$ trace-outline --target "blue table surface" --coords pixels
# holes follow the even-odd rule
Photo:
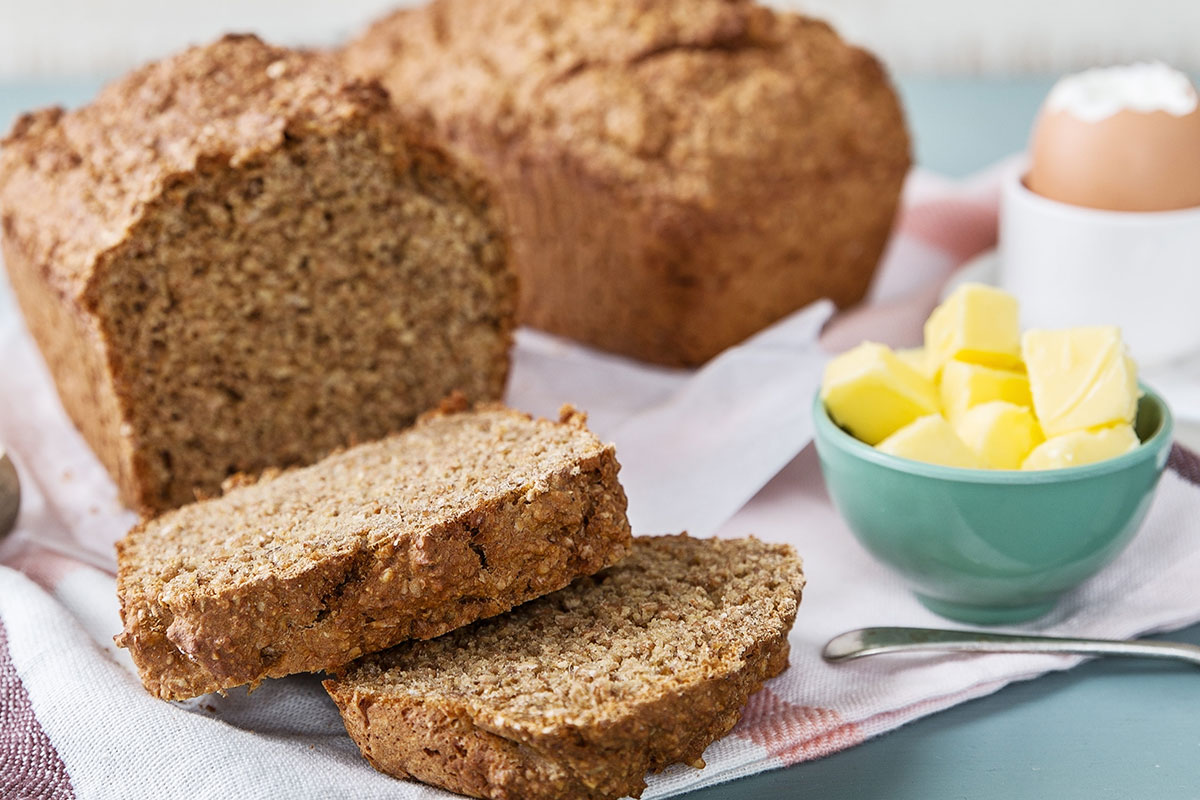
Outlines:
[[[802,796],[829,800],[875,798],[894,800],[934,800],[942,798],[1200,798],[1200,673],[1188,665],[1098,659],[1065,672],[1011,685],[990,696],[959,705],[832,756],[689,794],[689,800]],[[1035,78],[1008,80],[900,78],[898,82],[914,134],[916,159],[921,166],[953,176],[965,175],[1023,147],[1034,115],[1052,80]],[[0,127],[5,128],[19,111],[56,102],[69,106],[86,101],[103,81],[89,79],[0,84]],[[1161,637],[1200,644],[1200,625]],[[881,612],[879,625],[889,622]]]

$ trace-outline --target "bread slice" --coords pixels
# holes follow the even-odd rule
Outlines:
[[[164,699],[180,699],[297,672],[329,669],[410,638],[429,638],[552,591],[619,560],[628,551],[630,535],[614,451],[586,430],[583,416],[567,408],[558,424],[495,407],[434,414],[401,434],[343,451],[314,464],[230,490],[222,497],[188,505],[136,526],[118,545],[118,591],[124,628],[116,643],[129,649],[147,690]]]
[[[635,537],[632,554],[617,566],[500,616],[425,642],[409,643],[353,663],[341,677],[324,683],[365,757],[379,770],[482,798],[615,798],[642,793],[645,773],[679,762],[702,766],[701,754],[709,743],[731,731],[747,698],[787,666],[788,635],[805,585],[800,562],[790,547],[745,540],[694,539],[683,536]]]
[[[216,493],[230,474],[311,463],[341,446],[382,437],[410,424],[455,389],[474,401],[499,401],[505,386],[515,309],[515,277],[508,268],[507,227],[482,180],[426,142],[414,126],[402,122],[380,86],[349,78],[328,55],[273,47],[252,36],[228,36],[129,73],[79,110],[50,109],[21,117],[0,153],[0,216],[4,260],[26,321],[54,377],[63,405],[115,480],[126,505],[154,513]]]

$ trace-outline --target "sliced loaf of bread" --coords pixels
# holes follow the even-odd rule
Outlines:
[[[630,535],[615,453],[586,429],[583,416],[567,408],[560,423],[537,419],[499,407],[434,413],[401,434],[336,453],[311,466],[288,471],[228,491],[223,496],[183,507],[136,526],[118,545],[118,591],[124,628],[116,643],[129,649],[148,691],[165,699],[181,699],[292,673],[336,668],[360,656],[411,638],[430,638],[555,590],[618,561],[629,549]]]
[[[238,35],[187,50],[129,73],[79,110],[48,109],[20,117],[0,150],[0,244],[16,300],[55,380],[64,407],[115,481],[125,504],[152,514],[216,493],[229,475],[312,463],[336,449],[401,430],[455,389],[476,402],[497,400],[504,394],[515,309],[516,280],[509,268],[506,225],[483,179],[427,142],[416,126],[404,122],[380,86],[352,79],[328,55],[273,47],[252,36]]]
[[[788,638],[804,585],[801,563],[789,547],[745,540],[694,539],[684,536],[635,537],[632,554],[616,566],[510,612],[429,641],[408,643],[360,660],[325,685],[340,710],[349,733],[375,768],[481,798],[615,798],[642,793],[645,773],[679,762],[699,765],[705,746],[732,730],[748,697],[787,666]]]

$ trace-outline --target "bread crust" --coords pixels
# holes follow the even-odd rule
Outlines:
[[[704,748],[733,729],[748,697],[787,667],[788,638],[803,584],[799,563],[789,547],[760,580],[779,584],[770,591],[772,611],[757,614],[753,636],[713,643],[714,662],[698,665],[690,676],[662,675],[631,694],[625,690],[590,713],[563,718],[547,707],[544,718],[528,717],[492,703],[465,678],[455,680],[453,692],[430,691],[417,676],[411,690],[395,691],[390,682],[406,682],[410,673],[387,671],[405,660],[394,653],[414,651],[406,646],[366,659],[324,685],[341,710],[348,732],[375,768],[398,777],[411,777],[464,794],[494,800],[569,798],[605,799],[640,795],[645,786],[644,776],[678,762],[701,766]],[[527,620],[551,620],[555,615],[528,614],[532,606],[570,605],[557,598],[574,597],[584,606],[596,596],[577,585],[511,613]],[[679,547],[677,537],[656,537],[658,546],[675,547],[680,558],[690,558],[689,547],[709,547],[698,539]],[[558,688],[568,708],[590,695],[587,686]],[[484,622],[484,628],[468,628],[452,635],[451,645],[495,627]],[[637,537],[628,563],[637,562],[650,537]],[[669,598],[657,598],[661,614],[678,612]],[[564,667],[549,656],[544,668],[559,676]],[[567,635],[531,622],[547,639]],[[495,667],[500,670],[521,669],[521,659]],[[566,670],[586,671],[593,665],[580,663]],[[710,591],[721,593],[720,579],[716,577]],[[754,592],[741,583],[734,594]],[[560,678],[568,685],[573,679],[564,673]],[[721,551],[736,559],[736,549]],[[645,597],[634,591],[628,601]],[[633,626],[627,636],[641,636]],[[624,563],[601,575],[623,569]]]
[[[428,523],[396,526],[393,513],[380,498],[360,494],[349,475],[363,449],[389,453],[391,439],[342,452],[314,465],[230,489],[228,495],[168,513],[138,526],[118,544],[118,592],[124,629],[115,642],[128,649],[148,691],[164,699],[182,699],[298,672],[334,669],[355,658],[411,638],[430,638],[560,588],[577,576],[590,574],[620,559],[628,550],[630,536],[613,447],[596,444],[588,454],[538,476],[529,484],[494,492],[486,487],[495,476],[480,475],[461,511]],[[223,520],[231,532],[247,527],[267,533],[278,524],[271,513],[237,512],[247,492],[284,503],[306,487],[328,493],[332,513],[342,517],[366,511],[362,529],[318,558],[304,559],[297,569],[274,567],[270,550],[249,550],[250,564],[232,580],[218,581],[203,564],[187,564],[168,558],[148,568],[146,553],[180,550],[176,532],[202,520]],[[305,522],[302,535],[317,544],[325,536],[320,523]],[[438,412],[413,429],[418,433],[450,415]],[[245,549],[226,552],[215,542],[212,557],[234,559]],[[580,417],[562,423],[587,435]],[[370,505],[382,503],[381,516],[371,517]],[[409,480],[401,467],[395,480]],[[523,415],[503,411],[519,423]]]
[[[484,12],[475,0],[436,0],[420,9],[400,11],[378,22],[344,51],[343,60],[354,73],[383,80],[406,115],[429,128],[456,151],[470,154],[491,170],[514,228],[514,261],[521,279],[520,321],[636,358],[672,365],[697,365],[788,313],[824,296],[846,307],[863,298],[886,242],[910,161],[908,137],[898,99],[877,59],[843,42],[824,22],[770,10],[750,2],[718,0],[497,0]]]

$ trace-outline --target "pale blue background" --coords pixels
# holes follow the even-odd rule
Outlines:
[[[884,798],[891,800],[938,800],[956,798],[1200,799],[1200,672],[1191,666],[1109,660],[1087,663],[1073,670],[1010,686],[989,697],[966,703],[834,756],[690,794],[689,799],[801,797],[825,800]],[[916,158],[922,166],[951,175],[963,176],[1023,147],[1039,103],[1052,82],[1048,79],[901,79],[900,85],[915,138]],[[0,127],[5,129],[20,110],[51,103],[78,104],[91,96],[102,81],[95,79],[0,86]],[[1200,625],[1168,637],[1200,644]]]

